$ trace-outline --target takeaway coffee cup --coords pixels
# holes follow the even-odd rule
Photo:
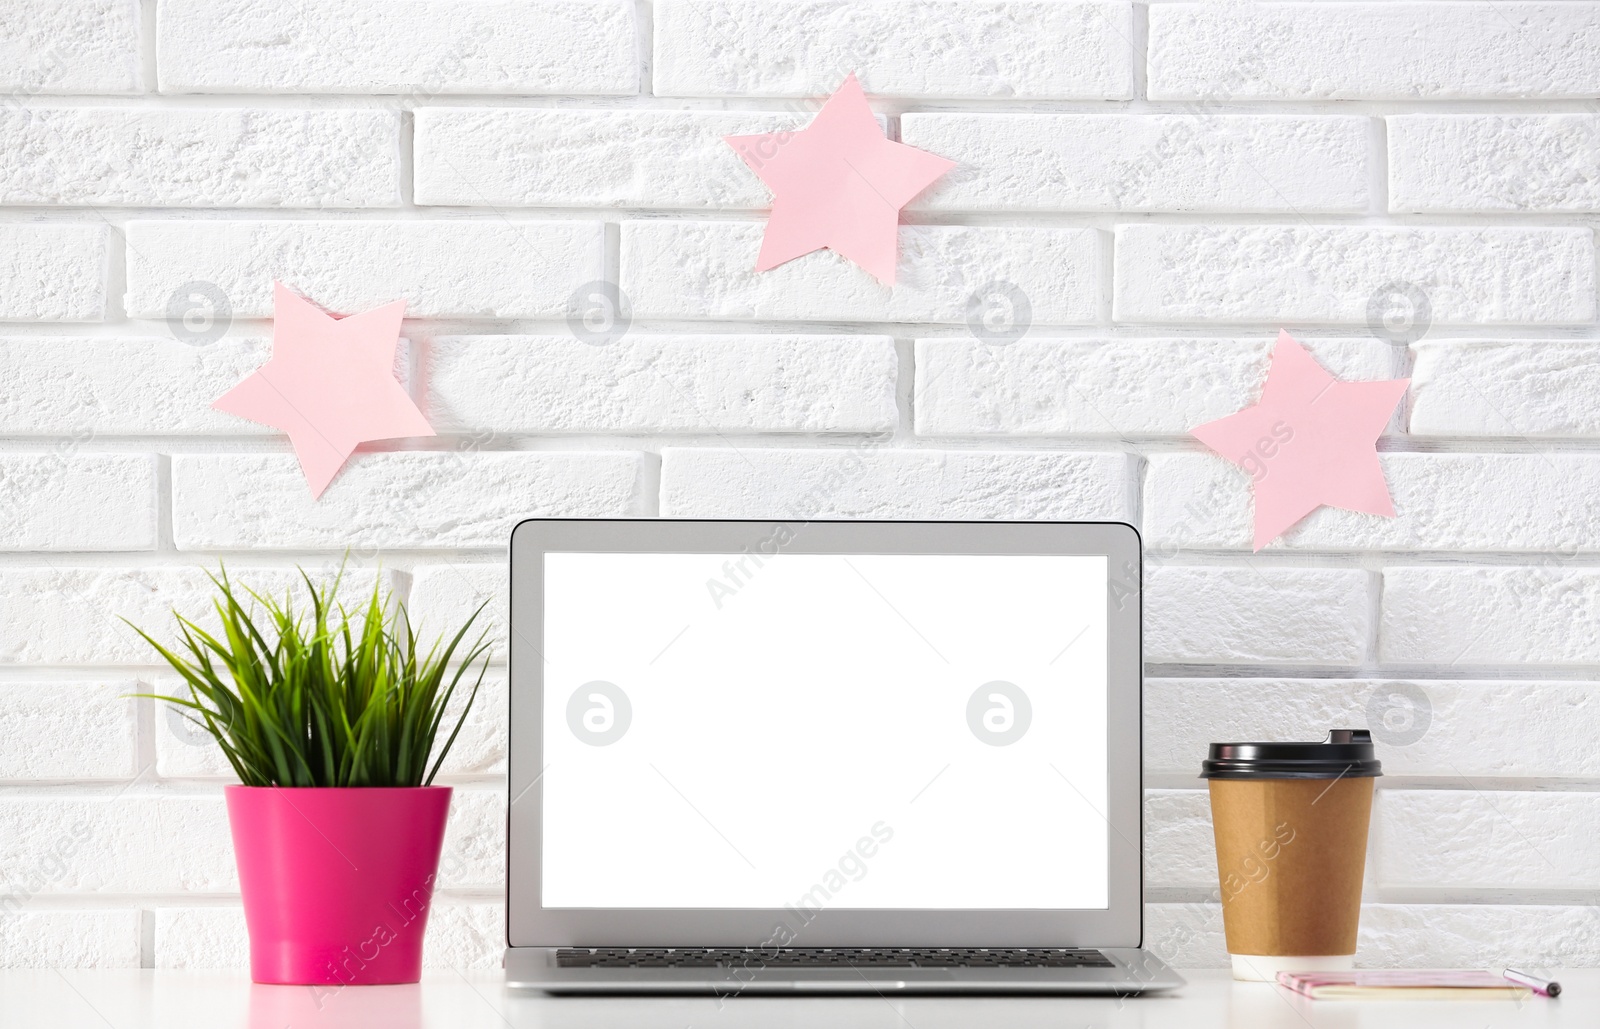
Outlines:
[[[1273,981],[1279,971],[1339,970],[1353,967],[1374,779],[1382,773],[1367,730],[1334,729],[1322,743],[1213,743],[1201,771],[1209,786],[1226,942],[1235,979]]]

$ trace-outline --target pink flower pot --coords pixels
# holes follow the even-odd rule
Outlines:
[[[252,978],[256,983],[326,985],[417,983],[421,975],[423,943],[452,791],[447,787],[383,788],[290,788],[229,786],[226,796],[250,942]]]

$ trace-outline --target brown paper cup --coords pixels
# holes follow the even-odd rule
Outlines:
[[[1208,761],[1208,779],[1226,944],[1233,961],[1235,979],[1273,980],[1280,971],[1331,970],[1354,967],[1366,849],[1377,762],[1360,775],[1331,773],[1318,779],[1314,769],[1296,777],[1277,778],[1251,772],[1247,759],[1226,763],[1214,774]],[[1294,744],[1218,746],[1292,748]],[[1264,763],[1264,772],[1283,771],[1287,766]],[[1298,745],[1315,750],[1319,744]]]

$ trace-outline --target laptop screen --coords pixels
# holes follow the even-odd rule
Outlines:
[[[544,725],[542,901],[547,908],[838,909],[1102,909],[1107,907],[1107,559],[1100,555],[551,553],[544,558]]]

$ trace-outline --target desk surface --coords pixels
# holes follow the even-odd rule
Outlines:
[[[152,1029],[311,1029],[344,1026],[390,1029],[544,1027],[551,1029],[793,1029],[815,1025],[872,1029],[964,1029],[992,1025],[1062,1029],[1133,1027],[1144,1029],[1460,1029],[1464,1027],[1593,1027],[1600,1024],[1600,969],[1559,973],[1567,994],[1557,1000],[1393,1003],[1304,1001],[1273,985],[1236,983],[1222,970],[1185,971],[1190,984],[1177,992],[1143,998],[999,999],[873,998],[735,999],[720,1005],[712,998],[591,999],[559,998],[505,989],[498,973],[430,972],[420,985],[315,991],[307,987],[253,986],[242,973],[217,971],[80,970],[0,970],[0,1027]]]

